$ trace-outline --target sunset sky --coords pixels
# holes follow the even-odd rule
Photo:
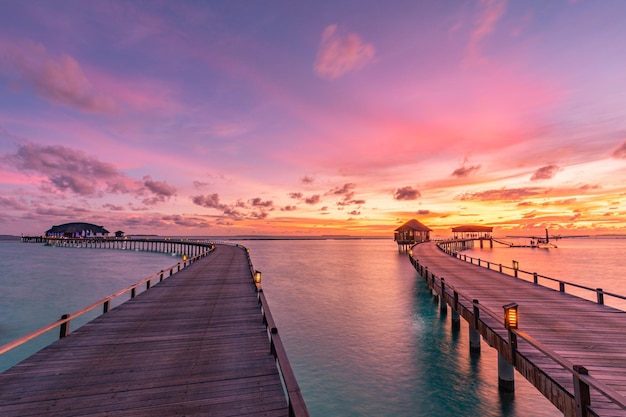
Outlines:
[[[41,234],[54,225],[80,220],[131,234],[187,235],[392,235],[393,229],[413,217],[445,236],[454,225],[477,224],[494,226],[496,234],[534,233],[546,227],[559,234],[626,232],[626,0],[560,0],[362,1],[18,1],[0,0],[0,234]]]

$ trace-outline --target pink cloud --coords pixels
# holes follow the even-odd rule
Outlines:
[[[481,9],[474,22],[474,27],[467,46],[465,62],[474,62],[483,60],[481,49],[481,42],[493,32],[495,26],[506,10],[506,0],[480,0]]]
[[[612,153],[613,158],[626,159],[626,141],[623,141]]]
[[[328,26],[322,34],[322,38],[314,67],[315,73],[324,78],[333,79],[339,78],[346,73],[352,71],[362,68],[374,58],[375,50],[371,44],[364,43],[360,36],[354,33],[344,33],[338,29],[338,25],[334,24]]]
[[[66,54],[56,55],[49,52],[43,45],[28,41],[12,41],[0,38],[0,73],[5,78],[9,79],[14,87],[21,88],[25,87],[33,89],[39,96],[53,103],[87,112],[100,113],[108,113],[114,111],[115,104],[111,97],[100,92],[94,88],[76,59]]]

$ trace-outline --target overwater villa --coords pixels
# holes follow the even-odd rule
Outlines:
[[[75,222],[52,226],[52,228],[45,232],[45,236],[50,237],[65,237],[69,238],[82,237],[105,237],[109,235],[109,231],[102,226],[95,225],[88,223]]]
[[[407,250],[416,243],[424,242],[430,240],[430,233],[432,230],[415,219],[412,219],[394,230],[394,240],[398,245],[399,250]]]

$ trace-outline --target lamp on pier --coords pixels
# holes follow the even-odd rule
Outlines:
[[[514,270],[519,270],[519,262],[514,260],[512,261],[513,267]]]
[[[514,329],[518,328],[518,303],[510,303],[503,306],[504,312],[504,320],[505,328],[510,329]]]
[[[413,257],[411,256],[413,256],[413,252],[411,248],[409,251],[409,256]]]
[[[261,282],[261,272],[257,270],[256,270],[254,274],[254,280],[255,284],[260,284]]]

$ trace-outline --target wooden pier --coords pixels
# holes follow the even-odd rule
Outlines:
[[[566,294],[562,282],[559,291],[544,287],[534,282],[525,281],[497,270],[486,268],[459,260],[455,251],[444,252],[433,241],[414,246],[410,255],[411,262],[440,300],[440,307],[443,313],[449,306],[453,309],[452,324],[458,326],[459,317],[463,317],[468,323],[470,331],[470,349],[480,349],[480,337],[499,352],[499,367],[511,366],[510,389],[513,385],[513,366],[566,416],[626,416],[626,312],[602,304],[599,290],[597,303]],[[504,307],[515,305],[518,309],[515,318],[520,324],[516,327],[505,328]],[[453,243],[448,242],[450,248],[457,248]]]
[[[263,293],[253,281],[254,272],[245,247],[217,245],[213,253],[194,262],[172,276],[153,286],[148,282],[146,290],[112,310],[108,311],[108,300],[103,300],[105,314],[65,336],[63,326],[59,340],[0,375],[0,416],[44,415],[49,416],[97,415],[144,416],[202,415],[223,416],[309,416]]]

